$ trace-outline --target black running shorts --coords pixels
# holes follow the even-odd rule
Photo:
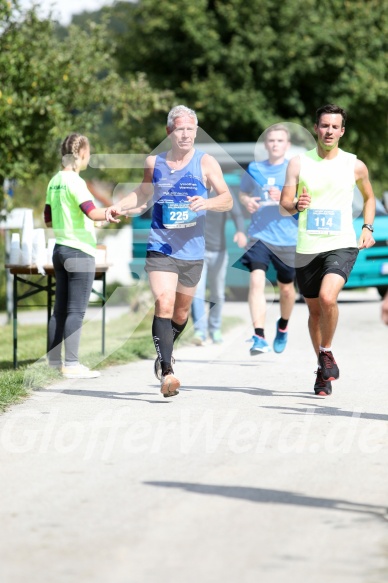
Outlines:
[[[352,247],[333,250],[317,254],[296,254],[296,277],[299,290],[302,295],[307,298],[318,298],[322,280],[324,276],[330,273],[336,273],[342,276],[346,282],[357,258],[359,249]]]
[[[294,267],[295,255],[295,246],[283,247],[275,247],[261,241],[250,239],[247,249],[240,259],[241,264],[248,268],[249,271],[260,270],[267,272],[270,262],[273,264],[277,274],[277,279],[280,283],[287,284],[293,282],[295,278],[295,271]]]
[[[154,271],[169,272],[178,274],[178,280],[184,287],[195,287],[200,280],[203,266],[203,260],[180,260],[156,251],[147,251],[145,269],[146,273]]]

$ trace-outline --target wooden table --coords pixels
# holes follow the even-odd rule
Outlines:
[[[17,353],[18,339],[17,327],[18,309],[18,303],[22,300],[32,296],[38,293],[45,292],[47,296],[47,301],[45,305],[47,306],[47,352],[49,347],[48,325],[51,317],[52,309],[52,299],[55,294],[55,274],[53,265],[44,265],[45,275],[40,274],[36,265],[11,265],[9,264],[4,266],[8,268],[13,276],[13,366],[15,370],[18,365]],[[101,352],[105,355],[105,314],[106,292],[106,273],[109,268],[109,264],[98,264],[96,268],[94,280],[102,280],[102,293],[98,292],[93,287],[92,292],[97,295],[101,302],[102,312],[102,345]],[[28,287],[27,291],[19,292],[19,283],[26,284]]]

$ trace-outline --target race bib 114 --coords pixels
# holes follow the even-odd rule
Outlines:
[[[335,235],[341,233],[341,214],[340,210],[324,209],[307,209],[307,232],[310,234],[318,234]]]

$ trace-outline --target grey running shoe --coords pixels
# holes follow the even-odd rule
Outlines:
[[[159,380],[160,381],[162,377],[162,369],[159,357],[156,357],[154,364],[154,374],[158,381]],[[173,366],[175,363],[175,359],[173,355],[172,354],[171,363]]]

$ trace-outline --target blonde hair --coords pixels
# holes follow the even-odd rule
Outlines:
[[[62,144],[61,148],[62,162],[63,167],[71,165],[74,171],[78,168],[79,164],[79,152],[89,144],[88,138],[80,134],[76,133],[72,133],[66,137]]]
[[[288,141],[291,141],[291,136],[289,128],[285,125],[281,123],[276,123],[266,129],[263,135],[264,135],[264,140],[265,142],[268,138],[269,134],[274,131],[283,131],[287,134]]]

